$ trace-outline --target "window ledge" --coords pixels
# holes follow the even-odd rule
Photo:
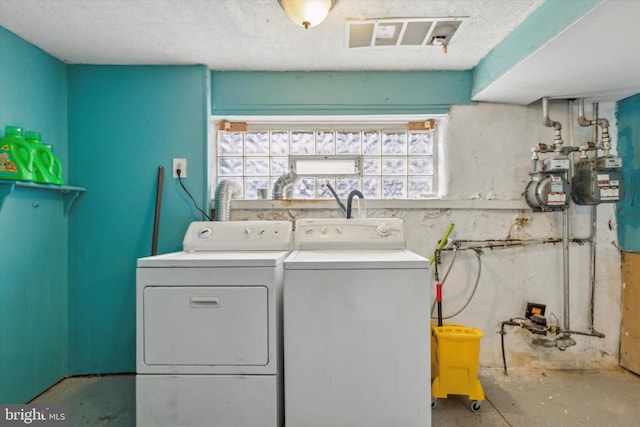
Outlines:
[[[530,208],[523,199],[515,200],[457,199],[458,200],[436,199],[431,199],[411,200],[407,199],[397,200],[388,200],[376,199],[374,200],[366,200],[366,205],[367,209],[384,209],[388,208],[409,209],[470,209],[493,210],[529,210]],[[232,200],[231,209],[257,210],[314,209],[339,209],[335,200],[326,199],[328,200]],[[357,203],[355,203],[353,208],[357,211]]]

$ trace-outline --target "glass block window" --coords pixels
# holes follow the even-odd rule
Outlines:
[[[315,176],[300,172],[292,193],[294,199],[332,199],[333,197],[325,184],[330,183],[341,198],[345,198],[353,190],[360,190],[367,199],[419,199],[437,197],[438,148],[442,137],[438,132],[438,127],[432,130],[407,130],[407,122],[356,125],[352,123],[342,126],[327,118],[326,123],[284,124],[261,124],[254,130],[250,121],[245,132],[217,130],[215,134],[215,158],[210,162],[213,181],[230,180],[238,182],[242,188],[241,199],[257,199],[261,189],[266,189],[271,196],[274,182],[282,175],[296,168],[297,162],[307,156],[312,163],[322,159],[337,161],[341,159],[357,159],[358,173],[341,175],[321,174]]]

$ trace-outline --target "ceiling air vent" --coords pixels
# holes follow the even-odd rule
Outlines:
[[[393,46],[427,46],[432,45],[437,46],[448,45],[462,22],[464,17],[448,17],[444,18],[397,18],[362,20],[347,20],[346,24],[347,46],[351,48]]]

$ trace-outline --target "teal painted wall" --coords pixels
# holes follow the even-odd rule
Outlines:
[[[6,199],[0,214],[0,403],[23,403],[66,375],[135,371],[135,260],[150,253],[158,165],[166,167],[159,253],[178,250],[188,223],[202,218],[171,176],[171,158],[187,157],[189,177],[184,181],[201,205],[205,206],[209,114],[400,114],[445,112],[452,104],[470,104],[472,76],[481,84],[492,79],[508,60],[508,44],[473,71],[427,72],[263,72],[210,71],[204,66],[165,67],[66,65],[0,27],[0,126],[15,124],[41,131],[46,142],[53,144],[64,166],[66,182],[88,188],[75,204],[68,219],[63,217],[60,193],[19,188]],[[618,150],[624,158],[627,189],[637,188],[640,99],[633,97],[618,104],[619,135]],[[628,189],[627,198],[617,206],[621,247],[639,252],[637,195]],[[583,9],[600,1],[581,1]]]
[[[0,210],[0,403],[25,403],[65,376],[68,370],[68,257],[68,221],[63,214],[62,194],[58,192],[26,188],[18,188],[4,200]],[[67,151],[67,76],[64,64],[0,26],[0,135],[4,135],[5,125],[18,125],[27,130],[41,131],[44,142],[53,144],[56,153],[61,159],[64,170],[68,170]]]
[[[398,114],[446,113],[452,104],[470,104],[472,71],[378,72],[258,72],[212,71],[212,115],[267,115]]]
[[[477,94],[502,75],[545,44],[586,14],[604,0],[547,0],[529,16],[497,46],[485,56],[473,70],[473,82],[472,97]]]
[[[88,190],[76,203],[70,225],[70,297],[69,301],[70,357],[70,374],[135,372],[135,270],[137,257],[150,256],[158,166],[165,166],[165,176],[158,253],[180,250],[186,228],[191,221],[202,219],[171,175],[172,157],[187,158],[187,177],[184,182],[201,206],[206,193],[206,158],[209,117],[209,70],[202,66],[169,67],[135,66],[79,66],[69,66],[69,127],[70,179]]]
[[[617,204],[617,218],[619,243],[622,250],[634,252],[640,252],[640,133],[640,94],[618,102],[616,114],[618,131],[617,151],[623,162],[624,181],[626,188],[626,197]]]

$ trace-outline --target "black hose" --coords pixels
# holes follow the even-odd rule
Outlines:
[[[506,357],[505,352],[504,337],[506,334],[505,325],[512,326],[523,326],[522,324],[515,321],[516,320],[526,320],[521,318],[513,318],[506,321],[501,322],[500,335],[501,333],[501,345],[503,364],[504,370],[504,374],[508,376]]]
[[[504,336],[506,335],[506,331],[504,330],[505,322],[501,322],[501,328],[500,332],[501,336],[501,347],[503,363],[504,371],[504,375],[508,375],[506,357],[505,353]]]
[[[480,256],[482,255],[482,250],[475,248],[477,249],[473,249],[476,253],[478,264],[478,270],[475,281],[473,289],[470,295],[467,299],[463,306],[454,313],[442,318],[445,320],[447,320],[457,316],[458,315],[467,308],[470,303],[474,297],[478,288],[480,278],[482,269],[482,264]],[[444,285],[444,281],[443,279],[442,285]],[[433,305],[431,311],[433,313]],[[453,260],[451,264],[453,266]],[[448,276],[449,271],[447,271]],[[454,259],[455,262],[455,256]],[[437,273],[437,267],[436,270]]]

